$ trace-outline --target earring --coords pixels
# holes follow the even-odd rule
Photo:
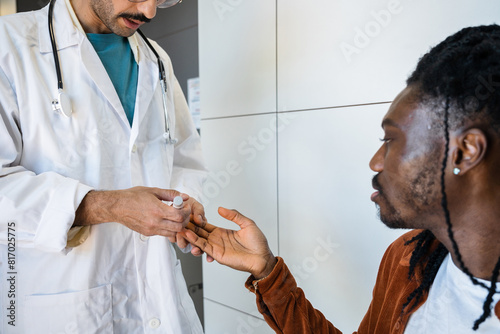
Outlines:
[[[460,168],[457,168],[457,167],[453,169],[453,174],[455,175],[459,175],[460,171],[461,172]]]

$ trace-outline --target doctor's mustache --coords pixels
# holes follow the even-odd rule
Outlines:
[[[148,18],[145,15],[137,13],[138,14],[123,13],[118,16],[119,17],[120,17],[132,20],[146,22],[144,23],[148,23],[152,20]]]

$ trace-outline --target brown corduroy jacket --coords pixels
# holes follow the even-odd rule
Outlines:
[[[427,300],[427,293],[423,296],[417,305],[409,312],[402,313],[403,305],[407,300],[409,294],[419,286],[421,279],[420,270],[416,270],[415,275],[410,281],[408,277],[409,269],[409,262],[415,243],[405,246],[405,242],[417,235],[422,230],[414,230],[403,235],[388,247],[382,259],[373,293],[371,304],[356,333],[361,334],[374,334],[403,333],[410,316],[414,312]],[[268,324],[278,333],[293,334],[291,333],[312,334],[341,333],[324,316],[321,312],[315,309],[305,297],[303,290],[297,287],[295,280],[282,259],[278,257],[278,262],[272,273],[263,280],[255,281],[251,276],[246,283],[246,287],[256,294],[258,308]],[[500,317],[500,308],[498,304],[494,311]],[[439,244],[436,240],[434,247]]]

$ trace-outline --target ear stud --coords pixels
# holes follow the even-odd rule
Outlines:
[[[460,168],[457,168],[457,167],[453,169],[453,174],[455,175],[459,175],[460,171],[461,172]]]

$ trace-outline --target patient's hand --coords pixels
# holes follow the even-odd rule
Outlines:
[[[207,253],[208,257],[214,259],[218,262],[237,270],[249,272],[257,279],[265,277],[271,273],[277,261],[270,249],[266,238],[262,232],[253,221],[236,211],[227,209],[221,207],[218,211],[223,218],[230,220],[239,225],[240,230],[236,231],[222,228],[206,223],[201,225],[189,223],[186,230],[181,232],[190,243]]]

